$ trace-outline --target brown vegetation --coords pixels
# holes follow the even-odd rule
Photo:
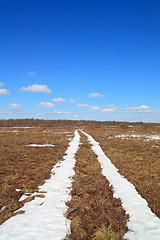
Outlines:
[[[0,127],[43,127],[48,127],[46,128],[53,127],[70,127],[72,128],[76,126],[90,126],[100,128],[98,127],[107,126],[116,126],[120,127],[125,128],[131,125],[134,126],[148,127],[149,126],[160,126],[160,124],[156,123],[152,123],[134,122],[127,122],[107,121],[102,121],[104,122],[99,121],[95,121],[77,120],[48,120],[29,118],[25,118],[27,119],[10,119],[6,120],[0,119]]]

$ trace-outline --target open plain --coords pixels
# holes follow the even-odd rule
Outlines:
[[[0,127],[0,134],[1,143],[0,148],[1,155],[0,156],[0,192],[1,196],[0,209],[0,223],[2,224],[8,219],[18,214],[26,214],[21,209],[25,204],[36,198],[44,198],[45,193],[39,191],[39,186],[43,185],[48,178],[53,174],[52,169],[57,163],[63,160],[70,142],[73,138],[75,129],[78,129],[80,136],[80,143],[79,148],[75,156],[76,163],[75,163],[73,180],[70,200],[67,202],[68,210],[65,214],[66,218],[71,220],[71,233],[67,233],[66,239],[122,239],[125,233],[128,231],[127,222],[129,218],[122,206],[121,200],[114,197],[114,192],[112,187],[107,180],[101,173],[102,169],[95,154],[91,149],[91,145],[79,129],[81,129],[92,136],[100,145],[104,153],[108,157],[118,170],[118,172],[134,185],[138,193],[148,202],[148,206],[157,217],[160,218],[160,196],[159,198],[160,187],[160,126],[153,124],[102,124],[94,122],[79,122],[70,125],[63,123],[58,126],[46,127],[40,127],[36,126],[28,127]]]

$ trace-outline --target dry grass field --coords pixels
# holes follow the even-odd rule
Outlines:
[[[71,138],[74,136],[74,130],[80,127],[75,125],[70,126],[63,124],[58,127],[15,128],[0,128],[0,139],[1,143],[0,148],[0,213],[0,223],[2,223],[15,214],[23,214],[23,212],[14,213],[27,202],[32,200],[36,196],[43,197],[43,193],[38,193],[38,186],[42,185],[46,179],[50,178],[52,168],[58,161],[62,160]],[[126,222],[128,218],[121,206],[121,200],[113,198],[112,188],[106,179],[101,173],[101,168],[96,156],[91,149],[91,146],[84,135],[79,131],[81,137],[79,150],[76,155],[75,175],[71,193],[72,197],[71,201],[67,203],[68,207],[68,211],[66,215],[71,221],[71,235],[66,239],[92,239],[96,240],[107,239],[117,240],[122,238],[127,231]],[[136,188],[143,198],[145,198],[153,212],[160,218],[160,140],[155,138],[160,135],[160,127],[155,125],[145,125],[141,124],[136,126],[117,125],[113,126],[102,124],[87,123],[84,127],[84,131],[90,134],[95,140],[99,142],[104,152],[110,159],[113,164],[119,169],[119,173],[129,180]],[[56,145],[53,147],[36,147],[26,146],[30,144],[47,144]],[[25,192],[27,197],[23,201],[18,201]],[[37,191],[37,195],[33,194]]]

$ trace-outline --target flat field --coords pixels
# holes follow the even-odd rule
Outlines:
[[[72,124],[72,126],[63,125],[58,127],[9,128],[0,128],[0,139],[1,143],[0,148],[1,153],[0,158],[0,223],[2,223],[11,217],[17,214],[23,214],[23,211],[14,213],[21,207],[26,203],[37,197],[44,198],[43,193],[38,193],[38,186],[41,186],[51,175],[51,169],[57,162],[62,161],[69,143],[74,135],[74,131],[80,127]],[[110,186],[107,180],[101,173],[101,167],[97,160],[97,156],[91,151],[91,146],[86,137],[79,131],[81,136],[79,149],[76,154],[75,174],[71,192],[72,198],[67,204],[69,208],[66,215],[71,221],[71,235],[65,239],[121,239],[128,230],[126,224],[128,217],[122,207],[120,199],[114,198],[112,186]],[[113,126],[97,124],[87,124],[83,127],[84,131],[92,136],[100,145],[105,154],[110,158],[111,162],[115,165],[119,172],[123,176],[136,187],[137,192],[146,200],[153,213],[160,219],[160,198],[159,194],[160,190],[160,127],[155,125],[138,125],[130,126],[119,125]],[[22,198],[25,194],[26,198]]]

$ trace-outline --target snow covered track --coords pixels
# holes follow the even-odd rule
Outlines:
[[[105,155],[98,142],[97,142],[88,134],[82,131],[83,134],[87,136],[89,141],[92,145],[92,149],[98,157],[98,161],[100,162],[102,169],[102,173],[107,179],[114,188],[114,197],[121,198],[123,208],[125,209],[127,214],[129,214],[129,220],[127,224],[129,231],[125,234],[124,238],[130,240],[160,240],[160,219],[152,212],[148,206],[147,201],[140,196],[133,185],[129,182],[123,177],[119,174],[115,166],[111,162],[109,158]]]
[[[11,218],[0,226],[0,240],[37,240],[52,239],[59,240],[65,238],[68,233],[70,233],[70,221],[65,218],[64,215],[67,210],[67,206],[65,204],[70,198],[70,194],[72,182],[72,177],[74,174],[75,158],[75,154],[78,149],[80,141],[80,136],[76,130],[75,135],[68,148],[66,152],[66,156],[64,156],[64,160],[55,165],[52,171],[54,173],[49,180],[46,181],[44,185],[39,187],[39,191],[45,191],[45,198],[36,198],[32,201],[25,204],[23,208],[19,209],[25,211],[25,213]]]

